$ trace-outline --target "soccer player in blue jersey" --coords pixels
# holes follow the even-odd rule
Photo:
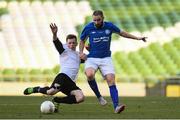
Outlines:
[[[106,80],[109,87],[110,93],[112,99],[114,110],[115,113],[119,113],[123,111],[125,109],[125,105],[121,104],[119,104],[118,91],[116,87],[115,80],[115,74],[114,67],[112,61],[110,48],[111,38],[112,33],[115,33],[123,37],[129,38],[137,40],[141,40],[145,42],[146,42],[146,37],[137,37],[124,31],[120,29],[116,26],[113,23],[104,21],[104,16],[102,11],[101,10],[98,10],[94,11],[92,16],[93,22],[88,23],[84,28],[81,34],[80,39],[80,43],[79,47],[80,57],[82,56],[83,58],[83,52],[87,38],[89,38],[89,53],[87,57],[88,57],[85,63],[85,73],[87,77],[89,85],[94,92],[98,99],[101,105],[105,105],[107,103],[105,99],[101,96],[100,92],[99,92],[97,84],[95,80],[95,74],[98,69],[99,69],[105,79]]]

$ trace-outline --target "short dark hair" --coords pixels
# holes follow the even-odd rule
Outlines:
[[[104,11],[99,10],[95,10],[93,13],[94,17],[95,16],[101,15],[99,16],[104,17],[103,12]]]
[[[72,34],[68,34],[66,38],[66,42],[69,40],[67,39],[71,39],[75,38],[76,42],[77,40],[77,39],[76,35]]]

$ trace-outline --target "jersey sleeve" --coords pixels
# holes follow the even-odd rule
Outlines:
[[[86,26],[81,33],[80,37],[80,41],[81,40],[85,41],[88,36],[88,31]]]
[[[59,53],[59,54],[63,54],[61,53],[65,50],[62,44],[59,40],[59,39],[55,40],[53,42],[55,46],[55,47]]]
[[[121,30],[119,30],[121,29],[116,26],[117,25],[111,24],[111,28],[113,33],[118,33],[119,34]]]

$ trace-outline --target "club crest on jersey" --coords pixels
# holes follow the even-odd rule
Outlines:
[[[106,29],[105,32],[105,34],[108,34],[106,35],[110,34],[110,30]]]

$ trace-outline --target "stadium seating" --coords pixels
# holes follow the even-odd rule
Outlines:
[[[123,77],[128,77],[132,80],[130,81],[138,82],[142,81],[141,77],[142,77],[140,73],[138,71],[134,64],[129,60],[127,54],[121,52],[117,52],[116,54],[115,52],[114,59],[118,61],[115,63],[115,67],[117,75],[117,80],[119,81],[123,80],[121,81],[125,81],[122,79],[127,79],[128,82],[130,80],[128,79]]]
[[[16,81],[17,79],[16,74],[14,69],[12,69],[6,68],[5,70],[4,68],[2,72],[3,76],[3,81]]]
[[[166,72],[163,68],[161,64],[157,59],[149,48],[142,48],[144,49],[140,49],[139,52],[140,54],[146,62],[148,66],[152,69],[152,72],[156,75],[165,75],[166,73]]]
[[[129,53],[129,57],[128,55],[129,58],[138,70],[138,72],[140,72],[143,76],[144,77],[153,75],[152,71],[142,58],[138,53]]]
[[[177,70],[177,68],[175,64],[174,64],[172,60],[169,56],[163,49],[162,47],[157,44],[152,44],[150,47],[156,57],[164,67],[164,68],[167,72],[167,74],[175,75]]]
[[[57,56],[57,52],[55,52],[52,42],[51,32],[48,25],[52,22],[57,24],[59,27],[59,31],[60,35],[58,35],[63,43],[65,42],[65,36],[70,33],[77,34],[75,27],[78,24],[83,24],[85,16],[87,16],[91,10],[88,3],[85,1],[80,2],[70,1],[66,3],[63,1],[57,1],[55,4],[51,1],[32,1],[34,2],[26,1],[22,1],[20,2],[15,0],[7,2],[5,1],[0,1],[4,5],[1,7],[6,7],[9,13],[2,15],[1,20],[1,27],[2,31],[0,36],[2,40],[1,42],[6,41],[5,43],[1,45],[8,54],[1,54],[3,61],[6,61],[5,67],[14,68],[52,68],[56,64],[58,64]]]
[[[163,45],[163,48],[167,54],[168,54],[171,59],[172,59],[173,63],[177,65],[177,68],[180,68],[180,54],[176,47],[171,43],[167,43]]]
[[[65,38],[67,34],[72,33],[77,35],[81,32],[84,25],[91,21],[91,15],[93,10],[100,9],[104,11],[105,19],[111,21],[122,29],[136,35],[143,35],[148,37],[148,42],[146,43],[129,40],[125,38],[121,38],[113,34],[112,47],[115,69],[117,73],[117,80],[120,81],[132,82],[130,81],[139,82],[146,81],[145,77],[152,82],[157,82],[157,79],[154,79],[155,76],[162,76],[167,77],[180,73],[180,33],[180,0],[74,0],[76,1],[70,0],[50,1],[46,0],[24,1],[15,0],[11,1],[3,0],[0,3],[0,49],[1,47],[0,54],[0,76],[4,76],[4,78],[0,77],[0,80],[7,80],[14,81],[19,79],[25,81],[34,80],[40,80],[44,79],[43,76],[50,75],[47,80],[52,79],[52,76],[59,72],[59,67],[57,66],[59,62],[57,53],[53,45],[51,32],[48,25],[52,22],[57,24],[59,28],[58,36],[63,43],[65,43]],[[84,81],[85,77],[83,74],[83,66],[80,67],[80,79]],[[26,75],[30,75],[30,78],[20,78]],[[96,78],[102,79],[99,72]]]

